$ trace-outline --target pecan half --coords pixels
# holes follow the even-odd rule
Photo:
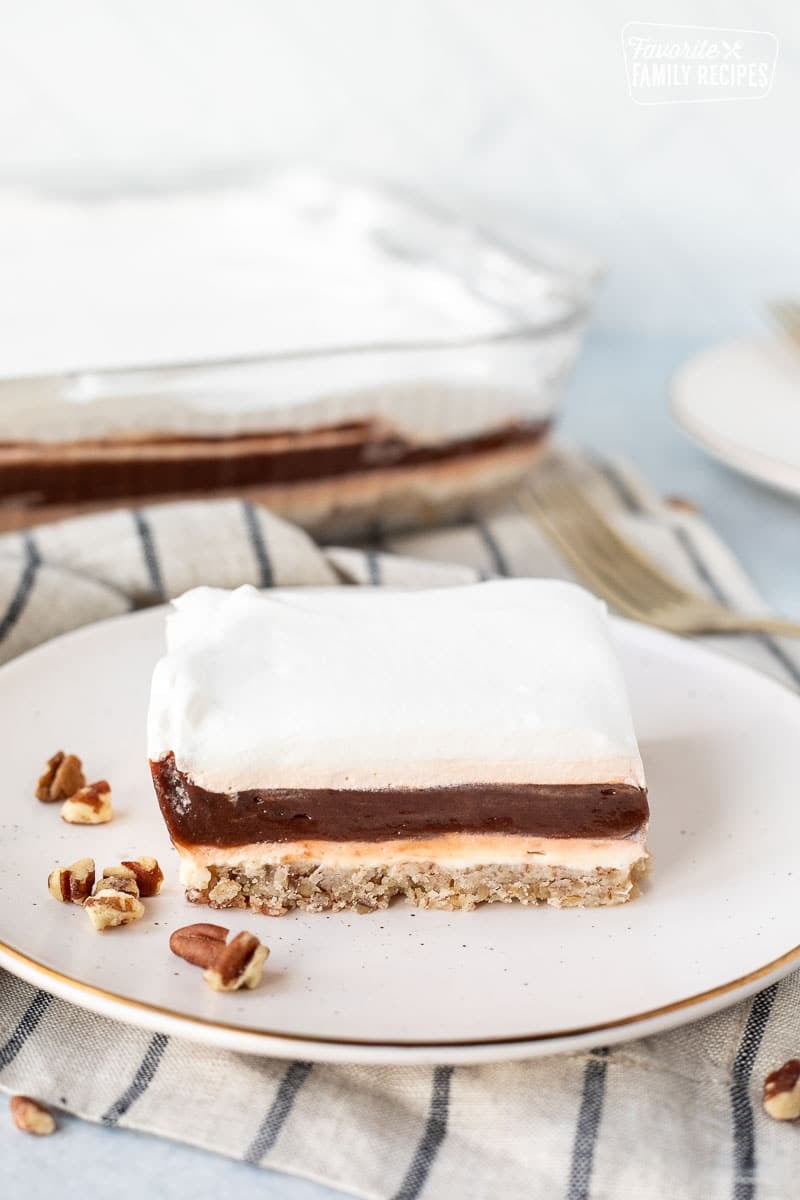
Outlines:
[[[123,860],[122,866],[132,872],[136,880],[139,890],[139,895],[144,898],[149,898],[159,894],[164,878],[163,873],[155,857],[144,856],[134,860]]]
[[[35,792],[36,799],[44,803],[50,803],[61,801],[74,795],[86,782],[79,757],[59,751],[49,759],[44,772],[38,780]]]
[[[10,1111],[15,1124],[21,1131],[38,1136],[46,1136],[52,1134],[56,1128],[55,1120],[47,1108],[31,1098],[23,1095],[15,1095],[10,1098]]]
[[[800,1059],[790,1059],[777,1070],[767,1075],[764,1083],[763,1106],[769,1116],[778,1120],[795,1120],[800,1118]]]
[[[233,991],[242,988],[255,988],[261,980],[264,964],[269,952],[252,933],[244,931],[235,936],[221,951],[212,965],[204,971],[204,979],[211,988],[217,991]]]
[[[95,880],[95,864],[92,858],[83,858],[75,862],[66,868],[55,868],[48,877],[48,888],[50,893],[56,900],[81,904],[91,893]]]
[[[175,930],[170,936],[169,945],[173,953],[194,965],[209,968],[215,964],[217,958],[224,948],[229,930],[221,926],[207,923],[198,923]]]
[[[110,785],[103,779],[90,785],[82,787],[63,804],[60,817],[68,823],[83,824],[99,824],[111,821],[113,814]]]

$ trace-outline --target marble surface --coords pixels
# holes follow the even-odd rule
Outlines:
[[[796,503],[737,476],[708,459],[675,428],[667,412],[666,389],[672,369],[703,343],[684,337],[597,334],[591,337],[574,379],[561,433],[564,437],[602,453],[627,455],[661,491],[692,498],[736,551],[764,593],[778,609],[800,615],[800,556],[796,554],[799,508]],[[156,1195],[165,1200],[213,1200],[226,1194],[270,1200],[332,1200],[342,1194],[321,1186],[227,1160],[196,1149],[119,1129],[109,1130],[90,1126],[74,1118],[60,1118],[59,1136],[42,1140],[22,1137],[0,1111],[0,1195],[38,1200],[51,1200],[55,1175],[69,1181],[90,1177],[92,1192],[117,1191],[119,1179],[136,1179],[136,1194]]]

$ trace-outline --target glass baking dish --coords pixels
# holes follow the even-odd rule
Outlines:
[[[23,209],[0,199],[0,262],[11,285],[0,305],[15,353],[0,360],[0,510],[7,528],[95,507],[196,495],[241,495],[263,503],[321,535],[342,536],[382,521],[393,527],[449,517],[514,485],[540,454],[579,348],[596,277],[595,270],[528,258],[472,226],[390,188],[297,169],[273,173],[257,187],[237,191],[95,203],[88,221],[85,206],[39,201]]]

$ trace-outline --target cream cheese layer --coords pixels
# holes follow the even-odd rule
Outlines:
[[[346,870],[403,863],[432,863],[456,869],[502,864],[517,865],[525,863],[584,871],[603,869],[629,870],[636,862],[646,858],[645,835],[643,831],[637,835],[621,839],[596,839],[564,838],[544,839],[489,835],[449,835],[428,839],[395,840],[384,842],[333,842],[261,843],[237,847],[197,846],[177,846],[180,859],[180,877],[183,887],[203,889],[209,881],[211,867],[240,869],[249,875],[268,865],[315,863],[325,867]]]

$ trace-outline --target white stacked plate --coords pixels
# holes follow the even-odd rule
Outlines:
[[[676,420],[701,447],[727,465],[767,485],[800,496],[800,350],[787,339],[762,337],[738,340],[706,350],[686,362],[674,376],[671,392],[672,408]]]

